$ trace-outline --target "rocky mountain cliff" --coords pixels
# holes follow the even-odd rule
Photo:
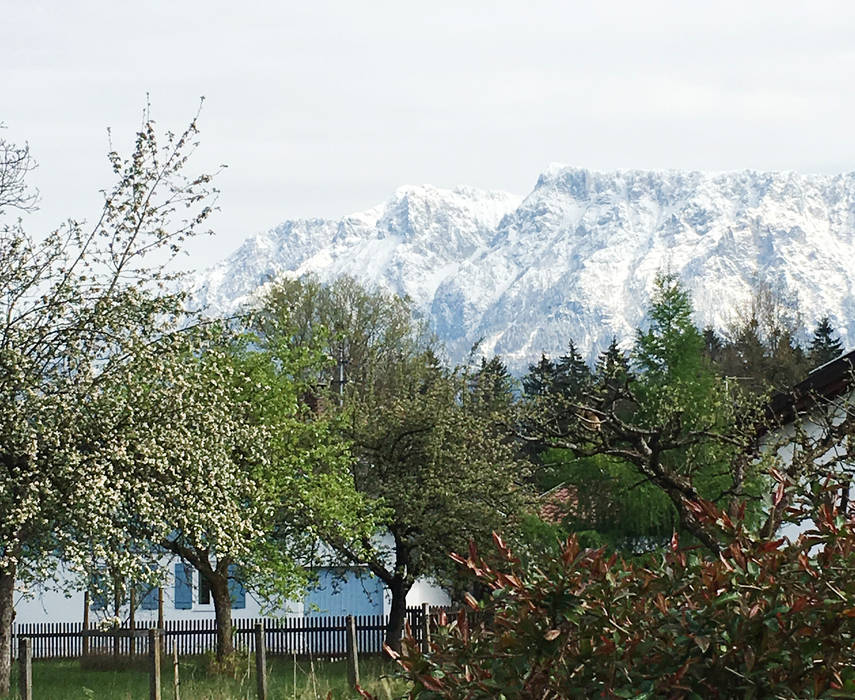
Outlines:
[[[344,273],[412,298],[416,306],[429,316],[453,361],[464,359],[474,342],[483,337],[482,352],[501,354],[512,368],[522,369],[542,352],[561,354],[570,338],[592,356],[615,336],[630,341],[643,316],[654,275],[662,269],[677,273],[693,294],[699,325],[727,326],[760,279],[799,304],[807,324],[828,313],[847,346],[855,336],[855,174],[829,176],[749,171],[720,173],[673,171],[597,172],[558,165],[547,168],[526,198],[463,187],[450,190],[424,186],[400,187],[386,203],[339,220],[293,220],[252,238],[221,263],[196,278],[196,301],[219,313],[248,301],[261,284],[283,274],[298,275],[313,272],[325,281]]]

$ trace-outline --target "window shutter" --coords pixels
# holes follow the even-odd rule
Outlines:
[[[139,607],[143,610],[158,610],[158,587],[146,585],[144,594]]]
[[[237,569],[234,565],[230,565],[228,571],[230,577],[228,583],[230,596],[233,609],[245,609],[246,605],[246,592],[242,583],[234,578],[237,573]]]
[[[192,593],[193,567],[187,564],[177,563],[175,566],[175,585],[174,602],[175,608],[184,610],[192,608]]]
[[[92,576],[92,585],[90,588],[90,609],[94,611],[104,611],[107,607],[107,600],[105,592],[107,579],[105,571],[98,569]]]

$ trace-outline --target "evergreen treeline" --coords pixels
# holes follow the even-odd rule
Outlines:
[[[535,464],[535,486],[542,492],[563,488],[565,501],[559,530],[578,533],[582,542],[594,546],[606,544],[635,551],[661,545],[680,525],[677,511],[664,492],[623,460],[603,454],[585,456],[584,449],[556,448],[548,436],[567,432],[568,420],[581,417],[583,429],[597,430],[596,422],[610,415],[644,426],[677,420],[682,431],[693,423],[715,425],[725,414],[740,423],[739,412],[747,416],[773,392],[786,390],[806,377],[810,370],[838,357],[844,348],[828,316],[819,321],[807,346],[799,344],[799,327],[767,297],[722,335],[710,327],[701,330],[693,323],[691,297],[673,277],[665,276],[658,283],[656,295],[649,312],[650,329],[638,332],[630,350],[622,350],[615,337],[590,368],[571,339],[564,354],[555,360],[543,354],[522,379],[524,415],[535,417],[538,428],[529,432],[545,431],[547,439],[528,443],[528,455]],[[712,465],[692,475],[700,494],[716,503],[732,496],[733,488],[716,467],[716,455],[674,453],[676,460]],[[531,525],[542,530],[547,526],[538,520]],[[542,535],[556,534],[548,528]]]
[[[840,356],[845,351],[836,330],[827,315],[818,322],[807,345],[799,344],[797,332],[786,328],[774,328],[765,333],[760,319],[753,316],[732,328],[725,336],[709,326],[698,332],[703,341],[701,354],[720,377],[734,381],[754,394],[765,394],[771,391],[784,391],[804,379],[810,371]],[[593,368],[589,367],[571,339],[565,354],[554,361],[544,353],[538,362],[530,365],[528,373],[522,378],[523,391],[526,396],[560,395],[566,398],[581,397],[586,389],[596,384],[614,380],[615,376],[631,376],[629,357],[613,338],[608,348],[600,353]]]

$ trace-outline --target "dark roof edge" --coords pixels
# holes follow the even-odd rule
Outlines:
[[[783,424],[791,422],[799,412],[808,409],[822,398],[830,399],[840,395],[852,386],[855,369],[855,349],[812,370],[804,380],[785,392],[773,395],[766,407],[770,417]]]

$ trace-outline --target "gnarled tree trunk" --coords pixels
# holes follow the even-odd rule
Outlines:
[[[216,624],[216,656],[218,661],[222,661],[234,654],[232,616],[231,615],[231,598],[228,585],[228,578],[215,572],[213,576],[208,579],[214,604]]]
[[[14,594],[15,570],[13,566],[11,570],[7,569],[0,573],[0,696],[8,695],[10,688],[11,659],[12,645],[11,628],[14,615]]]
[[[401,652],[401,640],[406,619],[406,597],[412,585],[399,575],[395,575],[388,584],[391,595],[390,615],[385,634],[385,645],[397,652]]]

